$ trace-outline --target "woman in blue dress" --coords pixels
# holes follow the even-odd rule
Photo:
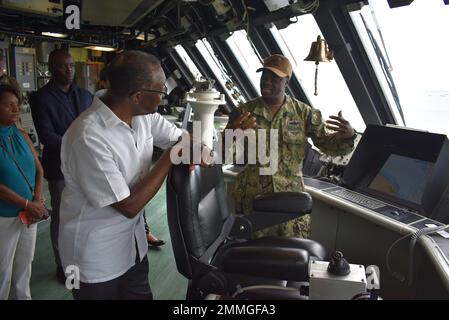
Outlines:
[[[43,171],[31,141],[26,133],[18,129],[15,124],[19,117],[20,113],[21,95],[13,84],[6,84],[1,80],[0,85],[0,299],[31,299],[30,289],[29,285],[31,276],[31,266],[34,254],[36,238],[36,222],[47,215],[47,211],[44,205],[42,196],[43,188]],[[19,212],[24,212],[28,222],[24,224],[19,217]]]

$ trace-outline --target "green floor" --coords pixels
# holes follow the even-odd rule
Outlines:
[[[187,286],[187,280],[181,275],[177,271],[168,230],[166,215],[165,183],[159,192],[146,207],[146,213],[152,232],[158,237],[166,241],[166,244],[160,248],[150,248],[148,255],[150,266],[149,275],[151,288],[155,299],[184,299]],[[32,298],[38,300],[46,299],[57,300],[64,300],[73,299],[70,291],[66,289],[64,285],[59,284],[56,279],[55,272],[56,266],[54,261],[50,238],[50,223],[47,221],[39,224],[38,228],[36,250],[32,269],[31,288]],[[49,199],[48,194],[45,198]]]

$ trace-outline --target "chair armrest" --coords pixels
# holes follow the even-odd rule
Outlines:
[[[251,233],[269,227],[298,218],[312,211],[312,198],[307,192],[277,192],[258,195],[253,202],[253,213],[244,216],[251,226]]]
[[[298,215],[309,214],[312,210],[312,199],[309,193],[303,192],[277,192],[273,193],[269,193],[256,196],[253,202],[253,208],[254,212],[268,212],[289,213]]]
[[[258,276],[277,280],[300,281],[308,281],[308,268],[309,254],[305,249],[285,248],[250,246],[243,247],[236,247],[227,249],[223,254],[222,258],[222,262],[219,268],[225,272],[245,275]]]

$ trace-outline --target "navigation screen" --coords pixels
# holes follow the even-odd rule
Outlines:
[[[426,184],[427,180],[431,175],[433,167],[433,163],[425,161],[397,155],[395,154],[391,154],[379,172],[371,182],[368,187],[373,190],[386,194],[390,196],[411,202],[417,204],[421,204],[421,200]]]

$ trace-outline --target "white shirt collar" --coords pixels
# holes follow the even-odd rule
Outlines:
[[[123,121],[119,118],[117,116],[102,100],[95,96],[93,100],[93,106],[97,109],[97,113],[102,120],[105,127],[105,128],[109,128],[120,124],[124,124],[125,126],[129,128],[129,126]]]

